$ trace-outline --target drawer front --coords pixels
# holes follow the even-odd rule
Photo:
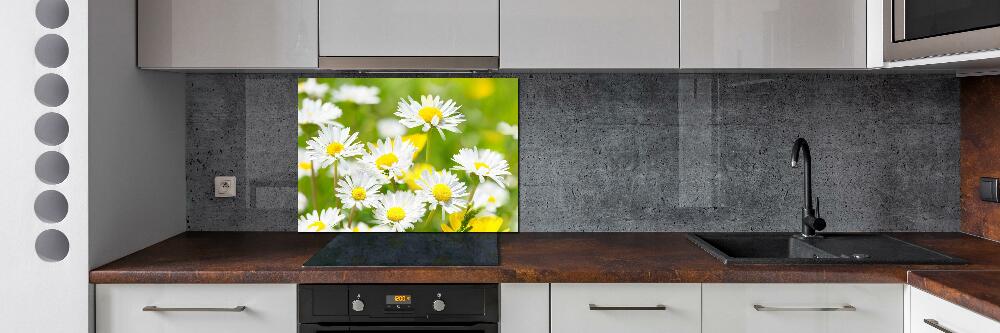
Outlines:
[[[655,332],[700,333],[701,299],[701,286],[697,284],[551,284],[551,331],[580,333],[593,332],[627,332],[634,333]],[[592,310],[591,304],[598,306]],[[621,309],[632,307],[641,309]],[[665,307],[665,309],[654,309],[658,307]]]
[[[1000,323],[957,305],[944,300],[916,288],[910,287],[910,314],[909,319],[910,333],[940,333],[944,332],[965,333],[993,333],[1000,332]],[[931,321],[931,323],[925,322],[925,320]],[[936,328],[932,323],[938,326]]]
[[[136,332],[159,333],[175,332],[196,333],[238,332],[243,333],[296,333],[296,285],[288,284],[254,285],[250,284],[228,285],[207,284],[203,285],[125,284],[103,284],[96,286],[96,331],[100,333],[132,333]],[[177,308],[232,308],[245,305],[244,311],[168,311]],[[142,311],[146,306],[155,306],[165,311]]]
[[[903,332],[904,285],[900,284],[703,284],[703,325],[705,333],[764,332],[774,333],[785,332],[805,332],[824,333],[847,332]],[[853,311],[839,311],[835,310],[851,310],[848,305],[853,306]]]

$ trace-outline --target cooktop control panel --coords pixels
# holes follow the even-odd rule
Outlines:
[[[321,322],[325,321],[332,322],[411,321],[440,321],[468,322],[489,321],[498,317],[498,290],[496,284],[468,284],[456,285],[421,284],[417,285],[299,285],[299,320]]]

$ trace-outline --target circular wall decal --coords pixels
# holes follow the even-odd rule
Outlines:
[[[40,233],[36,239],[35,246],[36,253],[42,260],[50,262],[57,262],[62,260],[67,256],[69,249],[69,242],[67,237],[60,231],[53,229],[49,229]]]
[[[36,59],[44,66],[50,68],[55,68],[64,64],[68,57],[68,44],[64,38],[55,34],[49,34],[44,36],[43,36],[36,42],[35,51]]]
[[[53,29],[60,27],[67,21],[69,13],[69,7],[65,0],[40,0],[36,6],[36,17],[39,23],[46,28]]]
[[[68,136],[69,126],[68,122],[65,117],[59,114],[50,112],[42,115],[36,122],[34,130],[38,140],[47,145],[52,146],[58,145],[65,141]]]
[[[40,157],[36,160],[35,169],[37,177],[43,182],[50,185],[58,184],[62,182],[68,177],[69,165],[68,160],[61,153],[53,151],[48,151],[38,156]]]
[[[68,85],[64,78],[56,74],[50,73],[44,75],[37,80],[34,89],[35,96],[39,102],[46,106],[55,107],[60,105],[65,102],[68,96]]]
[[[61,222],[67,215],[68,211],[68,202],[65,196],[60,192],[53,190],[46,190],[38,195],[34,203],[34,209],[37,217],[44,222],[53,223]]]

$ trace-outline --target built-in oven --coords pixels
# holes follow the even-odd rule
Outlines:
[[[489,333],[498,333],[499,299],[497,284],[402,284],[394,285],[304,284],[298,286],[298,316],[300,333],[338,332],[362,332],[375,333],[408,332]]]
[[[965,53],[1000,49],[1000,0],[884,0],[884,38],[885,44],[884,53],[886,61],[898,61]]]

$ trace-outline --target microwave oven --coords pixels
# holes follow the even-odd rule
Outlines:
[[[886,61],[900,61],[1000,49],[1000,0],[884,0],[884,39],[884,57]]]

